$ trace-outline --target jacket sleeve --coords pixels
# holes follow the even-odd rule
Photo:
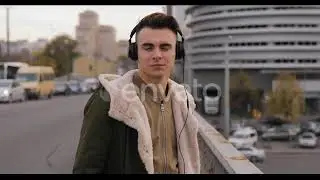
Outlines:
[[[106,96],[107,93],[99,93],[103,91],[100,87],[97,91],[95,91],[88,101],[84,109],[84,117],[82,126],[74,164],[73,169],[73,174],[92,174],[103,173],[107,159],[107,156],[110,145],[109,145],[112,133],[111,120],[108,119],[108,112],[110,103],[106,99],[105,97],[101,97],[102,95]]]

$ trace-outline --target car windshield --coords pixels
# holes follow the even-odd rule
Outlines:
[[[1,88],[5,88],[10,87],[12,83],[10,82],[0,82],[0,86]]]
[[[20,73],[19,75],[18,73],[16,79],[21,82],[28,82],[37,81],[38,79],[36,74],[32,73]]]
[[[236,134],[235,133],[234,138],[243,139],[247,138],[247,136],[243,134]]]
[[[302,138],[305,139],[312,139],[315,138],[311,135],[302,135]]]

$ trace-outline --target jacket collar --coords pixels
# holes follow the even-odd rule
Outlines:
[[[131,70],[122,76],[105,74],[99,75],[99,81],[108,92],[111,98],[110,105],[109,116],[123,123],[138,131],[138,152],[146,168],[147,172],[151,174],[154,173],[153,156],[153,150],[150,127],[146,111],[136,92],[136,87],[133,82],[133,78],[137,70]],[[171,86],[168,95],[171,96],[177,135],[177,140],[180,150],[178,155],[179,171],[187,173],[200,173],[200,161],[197,137],[198,127],[198,121],[192,113],[196,107],[192,96],[185,90],[183,86],[178,84],[171,80],[168,80]],[[187,109],[186,104],[188,98],[191,109]]]

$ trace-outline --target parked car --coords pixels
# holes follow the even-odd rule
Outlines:
[[[266,158],[266,154],[264,150],[262,149],[258,149],[255,147],[239,147],[241,148],[237,148],[237,150],[244,154],[248,159],[249,160],[254,163],[256,162],[261,163],[263,163]]]
[[[62,81],[56,81],[55,84],[54,95],[64,95],[66,96],[70,94],[71,92],[71,91],[67,83],[68,82]]]
[[[303,132],[312,132],[316,134],[316,135],[320,135],[320,123],[318,121],[314,121],[310,120],[311,121],[304,121],[300,123],[302,133]]]
[[[317,137],[314,133],[310,132],[306,132],[299,135],[298,139],[298,143],[300,147],[306,147],[315,148],[317,145]]]
[[[98,87],[99,83],[98,79],[94,78],[88,78],[84,80],[84,84],[85,82],[87,84],[89,89],[91,92],[95,91]]]
[[[255,129],[254,129],[250,127],[246,127],[236,130],[232,136],[230,136],[229,141],[234,146],[237,148],[240,147],[248,147],[253,146],[257,143],[258,139],[258,135]]]
[[[296,125],[290,125],[286,124],[286,125],[279,126],[275,126],[271,128],[270,128],[265,132],[261,135],[262,140],[289,140],[293,139],[299,134],[300,130],[300,128],[295,126]]]
[[[24,89],[18,81],[9,79],[1,79],[0,82],[0,101],[9,103],[17,101],[21,101],[21,102],[26,100],[26,94]]]
[[[85,93],[83,94],[90,93],[91,92],[91,88],[89,84],[87,82],[83,81],[79,83],[81,84],[80,85],[81,93]]]
[[[69,82],[67,83],[70,90],[71,94],[77,94],[81,93],[81,86],[79,81],[75,80],[69,80],[71,81],[67,81]]]

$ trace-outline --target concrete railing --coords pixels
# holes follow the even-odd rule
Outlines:
[[[201,174],[264,174],[253,164],[240,152],[229,142],[213,127],[200,115],[197,112],[196,115],[199,121],[199,136],[198,134],[200,152],[201,164]]]

